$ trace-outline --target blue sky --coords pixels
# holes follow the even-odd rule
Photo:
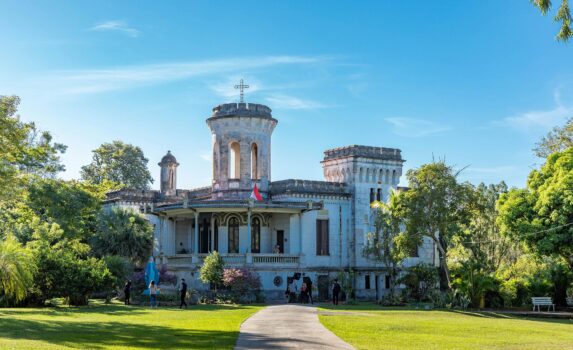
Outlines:
[[[214,105],[239,100],[233,87],[242,77],[250,86],[245,100],[269,105],[279,122],[272,139],[272,180],[289,178],[322,179],[321,160],[325,149],[353,144],[402,148],[406,170],[440,157],[459,168],[467,167],[461,177],[475,183],[504,181],[513,186],[523,186],[530,170],[541,163],[530,150],[543,134],[573,115],[573,46],[554,41],[558,26],[548,17],[542,17],[527,0],[419,1],[176,1],[0,1],[0,94],[16,94],[22,98],[20,113],[24,120],[32,120],[70,148],[62,158],[68,170],[61,177],[78,178],[80,166],[90,163],[92,150],[116,138],[142,147],[149,160],[150,171],[157,178],[159,174],[157,163],[169,148],[180,162],[178,188],[191,188],[210,184],[210,133],[205,121]]]

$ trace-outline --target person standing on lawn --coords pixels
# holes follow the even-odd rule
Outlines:
[[[341,290],[340,284],[338,283],[338,279],[335,279],[333,285],[332,290],[333,300],[332,298],[333,304],[334,305],[338,305],[339,299],[339,294]]]
[[[130,305],[130,301],[131,283],[133,283],[129,280],[130,281],[126,281],[124,288],[125,302],[124,300],[125,305]]]
[[[181,284],[179,289],[180,293],[180,301],[181,299],[180,306],[180,310],[184,305],[186,309],[187,308],[187,304],[185,300],[187,292],[187,285],[184,278],[181,279]]]
[[[157,307],[157,302],[156,298],[158,290],[158,288],[155,284],[155,282],[156,281],[152,280],[149,286],[150,304],[151,307]]]

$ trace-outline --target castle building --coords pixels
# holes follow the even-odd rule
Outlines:
[[[368,299],[382,296],[389,287],[388,270],[383,264],[365,256],[363,252],[368,233],[373,231],[374,212],[370,204],[374,201],[385,201],[392,190],[397,190],[404,160],[399,149],[355,145],[326,150],[322,162],[324,181],[291,179],[271,181],[271,136],[278,122],[272,115],[271,109],[265,105],[248,103],[230,103],[216,106],[206,121],[212,135],[212,181],[209,186],[187,190],[177,189],[176,184],[179,163],[169,150],[161,160],[160,191],[122,190],[108,193],[107,207],[123,207],[141,211],[154,226],[154,257],[181,278],[186,278],[192,287],[199,290],[209,288],[199,281],[199,270],[205,257],[212,251],[219,251],[227,267],[248,267],[259,274],[267,299],[283,299],[287,278],[296,274],[310,278],[316,287],[314,298],[327,299],[330,285],[340,271],[354,270],[354,289],[357,297]],[[425,240],[403,265],[409,266],[421,263],[438,265],[438,257],[432,240]],[[262,201],[250,199],[255,183],[263,197]]]

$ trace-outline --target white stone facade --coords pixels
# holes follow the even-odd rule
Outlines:
[[[297,273],[312,279],[314,298],[327,299],[330,284],[340,271],[354,270],[355,274],[355,293],[358,298],[380,298],[386,291],[386,267],[367,258],[362,253],[368,232],[373,231],[373,212],[369,204],[374,200],[386,200],[391,190],[397,188],[402,171],[403,160],[399,149],[361,146],[349,146],[325,151],[322,163],[325,181],[293,180],[271,181],[271,135],[278,122],[272,117],[270,108],[262,105],[241,103],[216,106],[207,122],[213,136],[213,178],[210,186],[192,190],[181,190],[174,188],[178,163],[170,152],[161,161],[161,191],[142,191],[126,190],[108,193],[108,205],[134,208],[143,211],[155,228],[154,255],[172,271],[190,281],[190,286],[197,289],[207,289],[198,279],[198,271],[204,258],[210,251],[218,250],[228,266],[251,268],[260,275],[264,291],[269,298],[284,298],[287,278]],[[420,263],[437,264],[437,254],[433,242],[426,239],[418,249],[418,256],[406,259],[404,265],[409,266]],[[264,199],[260,202],[248,199],[255,183],[259,188]]]

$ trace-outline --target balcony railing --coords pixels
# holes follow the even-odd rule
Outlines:
[[[299,264],[299,255],[270,254],[253,254],[252,258],[254,264]]]
[[[299,264],[300,260],[299,255],[271,254],[259,254],[255,253],[250,255],[251,260],[246,254],[221,254],[222,259],[227,266],[241,266],[251,262],[257,265],[294,265]],[[205,258],[208,254],[202,253],[195,256],[191,254],[182,254],[170,256],[167,257],[167,263],[172,266],[187,266],[195,264],[202,264]]]

